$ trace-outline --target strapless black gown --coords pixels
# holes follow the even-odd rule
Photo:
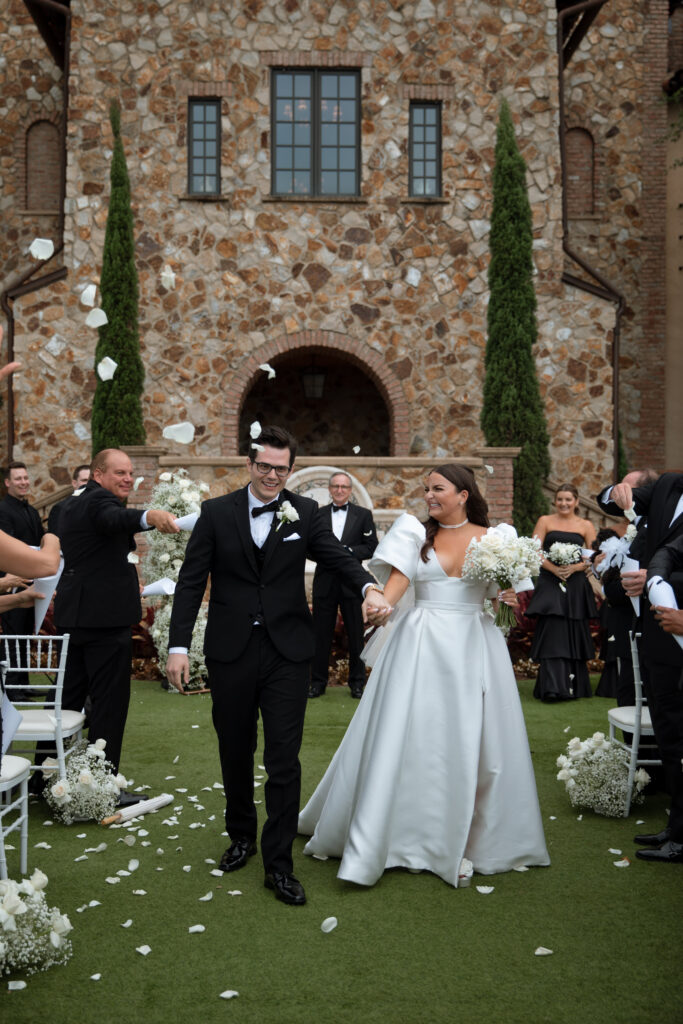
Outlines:
[[[540,665],[534,692],[536,698],[546,701],[566,700],[593,696],[586,661],[596,656],[590,632],[589,620],[598,614],[592,589],[584,573],[575,573],[565,583],[566,590],[561,589],[559,579],[549,571],[541,569],[536,589],[526,613],[528,617],[537,616],[537,621],[530,653],[531,658]],[[543,542],[546,554],[554,542],[572,543],[585,546],[582,534],[566,531],[550,531]]]

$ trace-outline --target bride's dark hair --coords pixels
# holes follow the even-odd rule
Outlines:
[[[478,487],[473,473],[469,468],[455,464],[447,464],[431,468],[428,474],[437,473],[453,484],[458,492],[465,490],[469,493],[465,506],[466,517],[471,523],[485,527],[489,527],[488,506]],[[434,538],[440,525],[437,520],[430,516],[424,523],[426,534],[425,542],[421,548],[420,555],[423,562],[427,562],[430,549],[433,547]]]

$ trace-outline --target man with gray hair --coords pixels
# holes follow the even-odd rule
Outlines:
[[[360,596],[336,574],[318,564],[313,579],[313,624],[315,635],[315,647],[309,697],[314,698],[323,695],[327,684],[330,654],[337,616],[337,610],[341,610],[349,647],[349,689],[352,697],[361,698],[366,678],[365,667],[360,656],[363,645],[362,601]],[[378,543],[371,511],[352,502],[352,480],[347,474],[339,470],[331,475],[328,485],[331,502],[317,512],[327,527],[331,527],[338,539],[359,562],[371,557]]]

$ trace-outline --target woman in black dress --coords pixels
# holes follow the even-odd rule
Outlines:
[[[539,518],[533,533],[541,540],[546,556],[543,561],[537,586],[526,613],[528,617],[538,617],[530,654],[531,658],[540,665],[534,692],[536,698],[549,702],[592,696],[586,661],[595,656],[588,620],[598,615],[592,590],[585,574],[590,563],[583,559],[568,565],[555,565],[547,556],[555,542],[576,545],[580,548],[590,548],[597,533],[591,522],[578,516],[578,492],[574,484],[562,484],[556,492],[554,502],[555,512]]]

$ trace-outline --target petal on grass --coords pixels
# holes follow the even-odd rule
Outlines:
[[[84,854],[74,859],[74,862],[79,862],[83,861],[88,860],[88,856]]]
[[[338,921],[336,917],[330,916],[323,920],[320,927],[323,933],[329,933],[335,929],[338,925]]]
[[[139,890],[133,890],[133,894],[143,896],[147,894],[146,890],[142,889],[137,889]]]
[[[617,856],[622,854],[622,850],[621,849],[613,848],[608,848],[608,853],[612,854]]]
[[[134,872],[139,866],[139,860],[135,859],[131,859],[128,864],[128,872]]]
[[[231,999],[238,996],[239,992],[235,990],[226,990],[220,994],[220,998],[225,999]]]
[[[133,923],[133,919],[129,919],[121,924],[122,929],[123,928],[129,928]]]
[[[484,886],[478,885],[475,890],[481,894],[489,894],[493,892],[495,887],[493,886]]]
[[[205,931],[205,926],[201,924],[196,924],[188,928],[188,932],[191,934],[197,933],[201,933]]]
[[[27,986],[27,982],[19,980],[17,981],[9,981],[7,986],[9,991],[19,991],[25,989]]]
[[[152,951],[150,946],[146,944],[139,947],[136,947],[136,951],[142,955],[146,956]]]
[[[613,862],[614,866],[620,868],[624,868],[630,866],[630,861],[628,857],[625,857],[621,859]]]
[[[199,898],[198,897],[198,901],[205,902],[211,901],[213,898],[213,891],[209,891],[203,896]]]
[[[43,841],[42,841],[35,844],[34,843],[34,848],[37,849],[43,849],[48,850],[52,848],[51,845]]]
[[[231,896],[235,896],[242,895],[242,891],[238,890],[230,890],[226,893]]]
[[[107,876],[109,877],[106,877],[105,881],[110,884],[117,884],[121,881],[120,877],[111,876]]]
[[[534,952],[534,956],[545,956],[552,955],[553,951],[548,948],[543,946],[539,946]]]
[[[224,873],[224,872],[219,869],[215,868],[217,869],[212,869],[210,872],[211,875],[217,877],[222,877]]]
[[[101,973],[97,973],[90,976],[90,980],[96,981],[100,980],[102,976]]]
[[[325,861],[329,859],[327,855],[313,853],[312,855],[314,859],[317,859],[321,861]]]

